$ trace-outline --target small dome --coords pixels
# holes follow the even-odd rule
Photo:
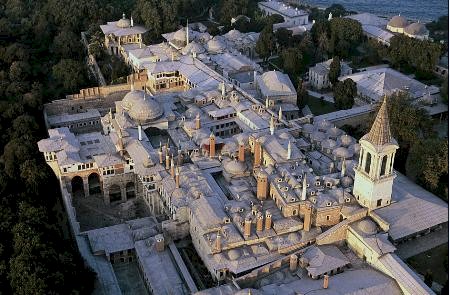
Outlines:
[[[349,187],[353,184],[353,180],[352,178],[348,176],[344,176],[340,181],[341,181],[341,185],[345,188]]]
[[[186,42],[186,28],[182,27],[184,28],[182,28],[175,32],[172,38],[172,40],[175,40],[181,42]],[[189,40],[192,40],[192,36],[191,32],[192,32],[189,28]]]
[[[321,142],[321,141],[325,139],[325,133],[318,131],[317,131],[313,133],[311,137],[313,140]]]
[[[327,140],[323,140],[321,143],[322,148],[328,149],[332,149],[337,146],[337,145],[336,141],[335,141],[331,139],[325,139]]]
[[[373,221],[366,219],[364,219],[359,222],[357,226],[359,230],[360,230],[364,233],[369,235],[376,234],[377,232],[377,227]]]
[[[327,130],[326,134],[331,137],[333,137],[337,138],[337,137],[342,135],[344,132],[340,129],[336,127],[334,127],[332,128]]]
[[[247,167],[246,166],[244,163],[236,160],[231,160],[231,159],[227,161],[226,161],[224,165],[224,170],[229,173],[233,175],[238,175],[244,173]]]
[[[233,140],[227,140],[223,146],[221,150],[221,154],[223,155],[227,154],[229,155],[236,152],[238,150],[238,146],[236,142]]]
[[[123,100],[122,104],[128,112],[129,116],[135,121],[140,124],[144,124],[159,118],[163,115],[163,112],[158,102],[157,102],[149,96],[145,95],[144,91],[139,90],[135,90],[127,94]]]
[[[415,36],[419,36],[428,35],[428,31],[425,26],[424,24],[416,22],[411,24],[405,28],[404,32],[409,35]]]
[[[388,26],[396,28],[404,28],[409,25],[408,24],[407,20],[402,16],[398,15],[396,16],[395,16],[388,22]]]
[[[350,136],[346,134],[343,134],[345,135],[340,136],[340,141],[343,146],[348,146],[354,143],[354,139]]]
[[[239,40],[243,35],[240,31],[233,29],[232,31],[231,29],[228,33],[227,32],[224,36],[229,39],[232,40]]]
[[[288,138],[289,140],[291,136],[286,132],[282,132],[279,136],[279,138],[287,140]]]
[[[191,54],[194,52],[197,54],[205,52],[205,48],[201,45],[194,41],[192,42],[191,42],[186,46],[182,49],[182,54],[185,55]]]
[[[227,254],[228,254],[229,259],[233,261],[239,259],[241,257],[241,253],[239,249],[233,249],[229,250]]]
[[[123,18],[118,21],[117,20],[116,26],[122,28],[129,28],[131,24],[130,20],[125,17],[125,14],[123,14]]]
[[[226,45],[221,39],[216,36],[214,38],[207,42],[208,51],[216,53],[219,53],[225,50],[227,46]]]
[[[324,119],[324,120],[318,122],[316,123],[315,121],[315,125],[319,128],[318,129],[324,132],[328,131],[328,129],[332,128],[332,124],[328,121]]]
[[[304,124],[302,127],[302,130],[303,132],[308,134],[313,133],[314,129],[315,129],[314,125],[307,123],[308,124]]]
[[[352,157],[353,155],[353,153],[348,149],[344,147],[340,147],[332,151],[332,153],[335,157],[340,159],[344,158],[347,159]]]

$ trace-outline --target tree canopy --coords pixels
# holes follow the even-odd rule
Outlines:
[[[338,80],[338,78],[340,74],[341,68],[340,61],[338,56],[335,56],[332,61],[330,65],[329,77],[329,81],[333,84],[335,84]]]
[[[351,109],[354,103],[354,98],[355,98],[357,94],[357,90],[356,83],[351,79],[349,78],[341,82],[342,81],[340,81],[335,84],[334,89],[333,88],[334,94],[335,104],[338,109]]]
[[[275,49],[275,36],[272,29],[272,24],[267,24],[264,28],[260,34],[260,35],[256,43],[255,49],[259,56],[264,59],[267,60]]]

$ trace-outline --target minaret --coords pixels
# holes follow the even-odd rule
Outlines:
[[[265,102],[265,106],[268,110],[269,106],[269,100],[270,99],[266,98]]]
[[[273,114],[270,120],[270,134],[273,135],[275,130],[274,119]]]
[[[176,177],[175,176],[175,168],[173,155],[172,153],[170,168],[170,173],[172,178]]]
[[[180,188],[180,171],[178,166],[175,171],[175,180],[176,188]]]
[[[186,47],[189,43],[189,25],[188,20],[187,18],[186,33]]]
[[[292,150],[291,146],[291,142],[289,139],[287,150],[287,159],[290,160],[291,158]]]
[[[358,164],[355,168],[355,177],[353,193],[359,203],[370,210],[389,205],[391,200],[393,181],[396,176],[393,169],[393,165],[396,151],[399,147],[396,141],[391,134],[389,123],[387,104],[387,98],[385,96],[374,122],[369,132],[360,139],[361,150]]]
[[[160,141],[160,146],[158,151],[159,159],[159,163],[162,164],[163,164],[163,152],[161,143]]]
[[[282,110],[281,105],[279,109],[278,120],[281,121],[282,121],[283,117],[282,116]]]

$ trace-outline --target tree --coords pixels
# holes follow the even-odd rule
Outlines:
[[[286,48],[291,46],[292,40],[292,31],[288,30],[285,28],[279,28],[275,33],[276,38],[277,42],[282,48]]]
[[[411,146],[406,163],[406,173],[409,178],[440,196],[442,198],[448,200],[448,149],[449,147],[447,139],[433,138],[425,138],[417,141]]]
[[[337,82],[334,87],[334,96],[335,104],[338,109],[351,109],[354,103],[354,98],[356,97],[357,93],[357,89],[356,84],[352,79],[348,78],[342,82]]]
[[[448,73],[444,78],[441,88],[441,96],[444,102],[448,103],[448,99],[449,83],[449,78]]]
[[[341,68],[340,61],[338,56],[335,56],[332,61],[330,65],[329,77],[329,81],[334,85],[338,80],[338,78],[340,74]]]
[[[283,62],[283,68],[289,75],[293,77],[299,74],[299,73],[302,69],[301,70],[302,64],[302,55],[300,51],[298,49],[294,48],[288,48],[283,50],[281,54],[281,58]]]
[[[299,79],[298,85],[297,88],[297,105],[299,108],[303,108],[305,106],[309,96],[305,84],[304,86],[303,80]]]
[[[431,271],[429,270],[427,270],[424,277],[424,283],[429,287],[431,287],[433,282],[433,276]]]
[[[255,49],[258,54],[263,60],[267,60],[275,49],[275,36],[272,29],[272,24],[270,24],[265,26],[260,35],[257,42],[256,43]]]
[[[73,58],[78,56],[83,53],[82,45],[80,41],[80,36],[78,36],[72,31],[67,29],[63,29],[53,40],[52,51],[56,54],[58,58],[69,57]]]
[[[348,14],[345,8],[340,4],[332,4],[330,7],[326,8],[324,13],[328,18],[329,13],[331,12],[333,17],[340,17],[344,16]]]
[[[346,57],[350,56],[350,50],[357,47],[360,43],[362,39],[363,33],[361,24],[357,21],[349,18],[333,18],[330,22],[330,34],[331,46],[330,52],[337,54],[341,57]]]
[[[65,91],[73,93],[79,89],[86,81],[85,73],[86,73],[84,64],[75,60],[69,59],[63,59],[55,65],[52,69],[52,75],[57,82],[63,85]]]

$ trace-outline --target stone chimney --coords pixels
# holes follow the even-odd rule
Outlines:
[[[175,171],[175,182],[177,190],[179,187],[180,189],[180,174],[179,167],[177,167]]]
[[[209,150],[210,158],[214,158],[215,156],[215,137],[213,133],[211,133],[209,140]]]
[[[164,241],[164,236],[161,234],[159,234],[155,236],[156,241],[156,245],[155,245],[157,253],[158,252],[163,252],[165,248]]]
[[[260,212],[257,213],[257,218],[256,231],[260,232],[263,231],[263,214]]]
[[[169,170],[170,168],[170,157],[168,151],[166,153],[166,170]]]
[[[247,216],[244,222],[244,237],[249,237],[251,234],[251,228],[252,220],[250,216]]]
[[[261,163],[261,145],[258,139],[255,139],[254,146],[254,167],[259,167]]]
[[[221,252],[221,236],[220,231],[219,229],[216,236],[215,245],[215,251],[217,252]]]
[[[298,262],[298,256],[294,254],[293,253],[290,257],[290,261],[289,266],[291,272],[293,272],[297,270]]]
[[[329,277],[326,273],[324,276],[323,284],[323,288],[325,289],[328,289],[329,283]]]
[[[243,143],[239,143],[239,147],[238,158],[240,162],[245,162],[245,145]]]
[[[200,115],[197,113],[195,120],[195,129],[197,130],[201,128]]]
[[[264,200],[267,198],[268,184],[268,176],[264,171],[260,171],[257,175],[257,196],[258,200]]]
[[[272,215],[269,210],[266,210],[265,217],[265,230],[270,230],[272,225]]]
[[[312,206],[309,204],[307,204],[306,207],[306,209],[304,217],[304,224],[303,229],[308,232],[310,232],[309,231],[311,227],[312,210]]]

